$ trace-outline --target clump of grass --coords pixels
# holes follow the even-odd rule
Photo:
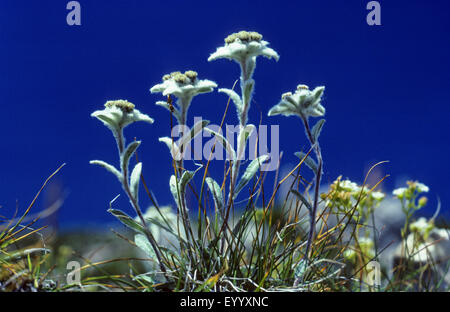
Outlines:
[[[30,212],[43,189],[53,176],[57,174],[64,165],[62,165],[46,180],[32,201],[23,214],[19,218],[15,215],[10,219],[1,216],[0,225],[0,291],[13,291],[26,292],[49,291],[56,289],[57,284],[48,277],[52,269],[46,269],[48,260],[50,255],[50,249],[46,248],[40,232],[45,227],[35,228],[33,227],[40,217],[31,217],[31,220],[27,221]],[[36,244],[36,236],[38,239]]]
[[[218,84],[209,80],[199,80],[195,71],[176,72],[163,76],[163,82],[150,89],[152,93],[162,93],[168,100],[156,102],[171,113],[171,128],[175,121],[184,128],[178,141],[172,136],[158,139],[169,148],[174,175],[167,177],[176,210],[160,206],[148,187],[142,174],[143,163],[137,159],[137,150],[142,141],[133,141],[127,145],[124,128],[137,121],[153,123],[153,119],[137,110],[135,105],[123,100],[107,102],[104,109],[91,114],[111,130],[118,148],[119,168],[98,159],[90,162],[108,170],[117,178],[136,213],[134,217],[114,208],[112,200],[109,211],[135,233],[130,243],[140,248],[148,258],[148,269],[144,272],[132,271],[127,287],[148,291],[366,291],[409,289],[414,282],[410,279],[404,279],[402,288],[397,286],[398,276],[385,270],[377,283],[373,283],[373,265],[384,248],[377,245],[377,235],[373,221],[375,209],[383,204],[385,194],[375,190],[382,181],[370,187],[339,178],[331,185],[328,192],[320,194],[323,160],[319,139],[326,120],[321,119],[313,124],[311,118],[324,116],[326,112],[321,100],[326,87],[320,86],[313,89],[300,83],[294,92],[283,93],[279,103],[269,110],[268,115],[298,116],[310,149],[296,153],[299,160],[286,176],[279,178],[277,169],[273,191],[267,195],[264,187],[267,177],[264,167],[269,155],[256,155],[243,171],[243,160],[249,139],[256,127],[247,121],[256,82],[253,78],[258,55],[278,60],[279,56],[258,33],[243,31],[226,37],[225,44],[209,57],[209,61],[225,58],[237,62],[240,67],[240,93],[226,87],[218,90],[229,97],[220,125],[222,129],[231,101],[234,105],[239,121],[236,148],[218,131],[209,126],[209,121],[203,120],[188,128],[188,109],[197,95],[212,92]],[[202,130],[216,137],[208,161],[201,165],[194,163],[194,169],[188,169],[183,157],[188,145]],[[228,158],[223,162],[224,176],[213,178],[209,170],[214,149],[220,147],[227,151]],[[409,223],[417,207],[412,194],[407,202],[403,202],[407,220],[402,233],[403,240],[408,241]],[[143,212],[139,194],[141,184],[145,189],[152,206]],[[313,177],[310,182],[299,173],[306,167],[312,172]],[[430,237],[416,224],[416,231],[424,243]],[[282,198],[279,189],[287,183],[289,192]],[[244,200],[237,200],[239,194],[245,190],[249,196]],[[195,195],[194,203],[186,201],[188,191]],[[401,253],[402,260],[414,257],[411,253]],[[133,154],[137,161],[130,170]],[[407,271],[413,277],[415,272]],[[418,205],[424,205],[423,199]],[[177,100],[174,107],[173,98]]]

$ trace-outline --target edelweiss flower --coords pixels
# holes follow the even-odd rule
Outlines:
[[[216,52],[212,53],[208,59],[208,61],[216,60],[221,58],[225,58],[230,60],[234,60],[241,65],[242,72],[246,74],[244,80],[251,79],[255,67],[256,57],[261,55],[269,58],[273,58],[278,61],[279,57],[278,53],[274,50],[268,47],[269,42],[262,40],[262,35],[256,32],[241,31],[230,35],[225,40],[225,45],[221,47],[217,48]]]
[[[162,77],[163,82],[154,86],[150,89],[150,93],[161,93],[165,96],[172,95],[178,98],[177,104],[179,109],[175,109],[173,113],[180,123],[184,124],[187,111],[193,97],[201,93],[205,93],[212,92],[217,85],[215,82],[208,80],[197,80],[198,73],[194,71],[186,71],[184,74],[180,72],[173,72]],[[171,111],[173,110],[167,102],[159,101],[155,104],[162,106]]]
[[[92,113],[91,116],[96,118],[103,122],[107,127],[114,131],[119,131],[127,126],[132,123],[138,121],[144,121],[149,123],[153,123],[155,121],[147,115],[142,113],[135,108],[134,104],[124,100],[107,101],[103,110],[98,110]]]
[[[303,118],[306,118],[310,116],[314,117],[323,116],[325,113],[325,108],[321,104],[321,98],[323,94],[325,87],[322,86],[318,87],[311,91],[308,86],[304,85],[299,85],[293,95],[291,92],[284,93],[280,102],[276,105],[268,112],[268,116],[272,116],[281,114],[285,116],[297,115]]]
[[[249,57],[256,57],[260,55],[270,58],[275,58],[278,62],[279,56],[276,51],[266,46],[270,43],[266,41],[262,40],[262,35],[256,32],[239,31],[241,32],[230,34],[225,40],[225,46],[219,47],[216,52],[210,55],[207,61],[212,61],[217,59],[224,58],[237,61],[239,64]]]

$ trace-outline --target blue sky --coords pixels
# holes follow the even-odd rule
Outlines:
[[[36,211],[44,207],[46,195],[59,186],[67,197],[59,215],[62,224],[84,224],[94,222],[108,222],[113,219],[106,211],[109,201],[121,192],[120,185],[106,172],[87,163],[93,158],[116,162],[115,146],[110,133],[89,114],[111,99],[127,99],[156,120],[154,125],[138,124],[126,130],[130,138],[136,137],[143,140],[139,153],[144,163],[144,173],[149,185],[161,204],[172,204],[167,185],[172,170],[167,148],[156,139],[169,134],[170,114],[153,103],[163,98],[148,92],[149,88],[160,81],[162,75],[172,71],[194,69],[200,77],[216,81],[220,87],[231,87],[239,74],[238,65],[225,60],[208,63],[207,59],[230,33],[245,29],[258,31],[280,55],[279,62],[259,58],[255,76],[256,89],[249,122],[259,123],[280,125],[280,144],[286,165],[294,165],[296,159],[293,153],[308,146],[298,119],[266,116],[267,112],[279,100],[281,93],[294,90],[298,83],[326,86],[324,101],[327,122],[321,137],[325,164],[324,181],[332,181],[339,175],[361,182],[369,167],[378,161],[389,160],[383,167],[383,172],[391,175],[383,187],[388,192],[409,178],[419,180],[430,186],[430,207],[424,214],[432,215],[438,195],[443,203],[443,214],[448,216],[450,197],[447,184],[450,169],[449,124],[450,81],[449,2],[444,0],[426,1],[381,1],[382,26],[366,25],[366,1],[243,1],[86,1],[81,1],[82,26],[66,25],[66,1],[45,0],[24,2],[3,0],[0,4],[0,81],[1,124],[0,201],[3,216],[14,210],[17,200],[22,209],[29,203],[45,178],[63,162],[68,163],[35,207]],[[226,97],[215,92],[197,97],[191,107],[190,117],[197,116],[219,123],[226,104]],[[123,195],[116,208],[131,211]],[[236,119],[233,111],[227,118],[227,123],[236,124]],[[219,163],[215,172],[220,180],[222,171]]]

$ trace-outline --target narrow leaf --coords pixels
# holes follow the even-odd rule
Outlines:
[[[194,139],[203,129],[205,127],[211,122],[207,120],[201,120],[194,125],[190,132],[186,134],[181,138],[177,144],[179,148],[184,147],[184,150],[186,150],[186,145],[190,143],[192,139]]]
[[[113,209],[109,209],[108,212],[109,212],[114,216],[121,222],[128,227],[136,231],[141,233],[145,233],[145,228],[139,223],[122,211],[121,210]]]
[[[124,168],[128,168],[129,162],[129,161],[131,157],[137,149],[141,143],[141,141],[134,141],[128,145],[123,152],[121,156],[121,167]]]
[[[241,179],[238,184],[234,191],[233,200],[238,195],[241,190],[245,187],[254,176],[260,167],[262,163],[266,161],[269,157],[268,155],[262,155],[255,159],[249,164],[241,178]]]
[[[294,189],[291,189],[291,192],[306,206],[310,213],[312,212],[312,206],[309,202],[301,193]]]
[[[318,166],[316,162],[308,155],[303,152],[296,152],[295,155],[296,156],[302,160],[316,175],[318,171]]]
[[[229,96],[229,97],[233,102],[234,103],[239,114],[239,116],[242,111],[242,101],[239,95],[233,90],[225,88],[218,89],[218,91],[224,93]]]
[[[315,124],[311,131],[312,133],[313,139],[314,137],[314,142],[317,142],[324,124],[325,123],[325,119],[321,119]]]
[[[179,110],[175,107],[174,106],[170,106],[167,102],[163,101],[157,101],[156,104],[157,105],[165,108],[174,115],[178,122],[180,119],[180,114]]]
[[[155,258],[156,256],[154,251],[146,236],[142,234],[136,234],[134,240],[135,244],[142,250],[143,250],[146,255],[150,258]]]
[[[238,142],[237,159],[241,159],[242,160],[245,154],[246,143],[248,138],[253,132],[256,128],[253,124],[249,124],[244,127],[239,133],[238,138]]]
[[[223,197],[220,186],[218,184],[215,180],[209,177],[208,176],[205,180],[209,189],[213,196],[214,201],[216,206],[216,209],[220,211],[222,210],[223,201]]]
[[[90,164],[97,165],[98,165],[104,168],[108,171],[114,174],[119,180],[120,181],[122,181],[122,175],[120,171],[118,170],[113,166],[103,161],[99,160],[94,160],[90,161]]]
[[[196,172],[185,170],[187,171],[184,171],[179,181],[179,190],[184,196],[187,184],[191,181],[195,173]]]
[[[142,163],[140,162],[137,164],[136,164],[131,174],[130,180],[130,184],[131,192],[134,198],[137,199],[138,197],[138,193],[140,178],[142,170]]]
[[[167,137],[163,137],[159,138],[159,141],[166,144],[166,145],[169,149],[170,152],[173,159],[177,160],[181,160],[181,155],[178,147],[176,142],[174,142],[171,138]],[[175,158],[178,157],[180,158]]]
[[[204,130],[210,133],[214,136],[215,136],[217,140],[222,146],[226,151],[231,158],[231,160],[235,160],[236,158],[236,153],[235,151],[227,139],[217,132],[211,129],[206,127]]]
[[[181,203],[180,203],[179,199],[178,188],[175,175],[172,175],[169,181],[170,190],[175,201],[177,203],[178,209],[182,209]]]

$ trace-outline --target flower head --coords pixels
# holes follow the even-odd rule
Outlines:
[[[408,189],[404,187],[401,187],[393,190],[393,195],[400,199],[402,199],[408,190]]]
[[[237,61],[238,63],[242,63],[247,58],[252,57],[256,57],[260,55],[264,56],[268,58],[273,58],[278,61],[279,57],[276,51],[268,47],[269,42],[262,40],[262,35],[256,32],[241,31],[230,35],[225,39],[225,45],[217,49],[215,53],[211,54],[207,61],[212,61],[217,59],[224,58]]]
[[[339,188],[345,191],[350,192],[359,192],[360,188],[359,187],[356,183],[349,180],[344,180],[339,182]]]
[[[410,188],[418,192],[418,193],[429,192],[429,187],[424,184],[417,181],[408,181],[407,183],[409,187]]]
[[[96,118],[103,122],[106,126],[112,130],[116,131],[120,130],[132,123],[138,121],[144,121],[149,123],[153,123],[155,121],[147,115],[140,112],[139,110],[135,109],[135,105],[125,100],[117,100],[113,101],[106,101],[104,110],[98,110],[92,113],[91,116]]]
[[[420,193],[429,192],[429,187],[424,184],[417,181],[407,181],[407,183],[408,187],[402,187],[398,188],[393,191],[393,195],[397,197],[399,199],[403,199],[405,198],[409,200],[416,196],[416,195]]]
[[[283,94],[280,102],[271,109],[268,114],[270,116],[278,115],[280,114],[286,116],[297,115],[303,118],[306,118],[310,116],[314,117],[323,116],[325,113],[325,108],[321,105],[321,101],[322,97],[325,87],[322,86],[318,87],[311,91],[308,86],[304,85],[299,85],[294,93],[288,92]]]
[[[217,48],[216,52],[212,53],[208,59],[208,61],[218,60],[216,59],[224,58],[235,61],[241,65],[242,72],[244,73],[243,78],[244,81],[251,78],[256,64],[256,57],[261,55],[268,58],[273,58],[278,61],[279,57],[278,53],[273,49],[268,47],[269,43],[266,41],[262,40],[262,35],[256,32],[240,31],[241,32],[234,33],[225,38],[225,45],[221,47]]]
[[[417,233],[422,236],[422,237],[427,238],[429,234],[434,228],[434,224],[432,220],[429,221],[428,222],[426,218],[422,217],[416,221],[410,224],[410,228],[411,232],[413,232]]]
[[[161,92],[165,96],[169,95],[173,95],[179,98],[186,97],[192,97],[200,93],[205,93],[212,92],[217,85],[215,82],[208,80],[201,80],[197,79],[198,74],[194,71],[190,70],[184,73],[178,72],[173,72],[167,75],[163,75],[163,82],[152,87],[150,90],[153,93],[157,93]]]
[[[184,123],[186,118],[187,111],[189,107],[193,97],[201,93],[207,93],[212,92],[217,85],[215,82],[208,80],[199,80],[197,72],[190,70],[183,73],[177,71],[163,76],[162,83],[153,86],[150,90],[151,93],[161,93],[165,96],[172,95],[178,98],[177,104],[179,109],[174,111],[175,116],[178,120],[180,122]],[[173,110],[168,103],[160,101],[155,104],[165,107],[172,112]]]

